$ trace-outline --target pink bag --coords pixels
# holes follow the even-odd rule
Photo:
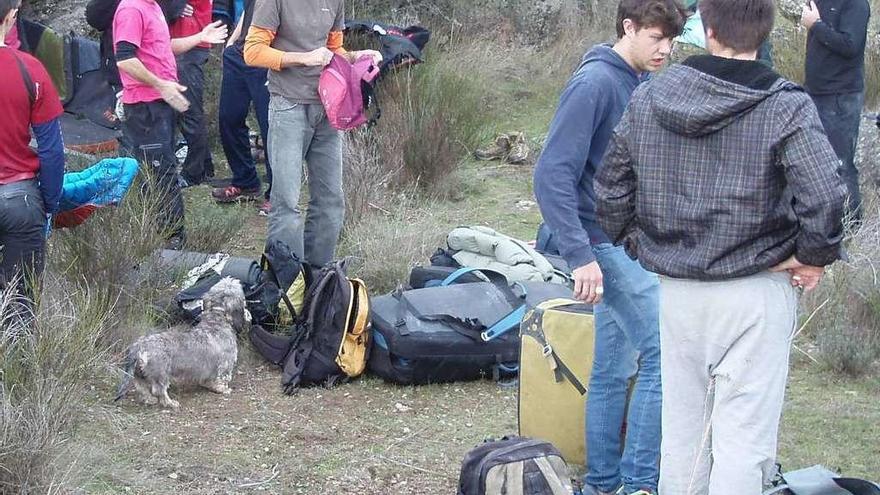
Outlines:
[[[341,130],[347,130],[356,128],[368,122],[366,110],[371,104],[375,105],[373,94],[373,82],[379,74],[379,69],[374,63],[372,57],[365,55],[358,58],[353,65],[343,57],[335,53],[330,62],[322,71],[319,80],[318,92],[331,125],[335,128]],[[378,106],[376,115],[368,121],[371,125],[379,118]]]

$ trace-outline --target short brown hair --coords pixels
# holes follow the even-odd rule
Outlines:
[[[618,6],[616,27],[618,38],[622,38],[625,34],[623,26],[624,19],[629,19],[634,22],[639,29],[654,27],[660,28],[665,37],[675,37],[682,33],[686,18],[686,9],[676,0],[621,0]]]
[[[773,0],[699,0],[699,10],[705,30],[711,28],[717,41],[723,45],[740,53],[756,51],[768,37],[774,25],[775,7]]]
[[[0,23],[4,20],[11,10],[21,7],[20,6],[20,0],[0,0]]]

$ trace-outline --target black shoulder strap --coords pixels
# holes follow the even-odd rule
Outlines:
[[[272,266],[272,265],[265,253],[262,256],[261,262],[267,267],[267,272],[271,275],[271,280],[279,289],[283,301],[287,307],[293,320],[297,318],[297,313],[285,290],[281,285],[276,273]]]
[[[36,88],[28,70],[23,62],[17,54],[15,54],[15,50],[10,50],[15,59],[25,85],[29,97],[30,107],[33,107],[36,101]]]
[[[382,113],[376,96],[375,87],[374,89],[375,79],[373,84],[365,81],[361,81],[361,86],[363,101],[363,106],[365,110],[372,108],[373,110],[373,115],[367,120],[367,128],[373,127],[380,118]]]

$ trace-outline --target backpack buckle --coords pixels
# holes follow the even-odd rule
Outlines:
[[[542,352],[542,356],[546,358],[550,356],[553,352],[553,350],[549,343],[547,344],[543,347]]]

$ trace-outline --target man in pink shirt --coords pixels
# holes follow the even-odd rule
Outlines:
[[[114,17],[113,32],[117,64],[122,82],[125,119],[123,123],[124,140],[129,146],[129,153],[141,161],[145,168],[151,171],[156,181],[156,189],[161,193],[159,226],[166,237],[170,248],[181,248],[185,240],[183,223],[184,207],[177,174],[177,161],[174,151],[174,132],[177,112],[185,112],[190,104],[184,93],[188,88],[178,84],[175,56],[186,52],[203,43],[213,44],[224,42],[227,32],[220,22],[210,24],[196,34],[172,40],[163,12],[155,0],[121,0]]]

